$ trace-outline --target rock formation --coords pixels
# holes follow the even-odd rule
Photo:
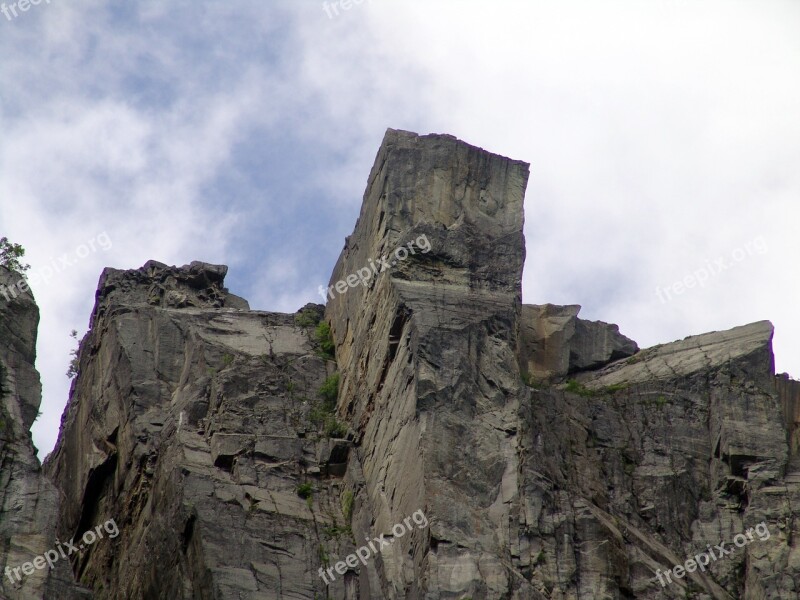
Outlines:
[[[637,344],[619,333],[619,329],[616,325],[579,319],[577,315],[581,307],[577,305],[561,306],[547,305],[523,305],[520,321],[520,366],[524,374],[540,379],[549,379],[585,370],[596,369],[618,359],[631,356],[639,350]]]
[[[41,400],[41,383],[35,367],[37,329],[39,320],[39,310],[27,286],[18,287],[21,276],[0,265],[0,289],[8,292],[0,296],[0,568],[2,575],[0,598],[27,600],[35,598],[62,598],[66,600],[91,598],[89,591],[75,587],[67,561],[55,562],[55,569],[39,568],[25,564],[55,546],[55,532],[58,521],[58,496],[55,486],[43,476],[30,433],[31,426],[37,416]]]
[[[3,421],[13,425],[0,446],[0,558],[6,566],[23,562],[66,539],[83,540],[113,518],[118,532],[92,541],[52,573],[0,588],[9,598],[184,599],[551,599],[607,598],[794,599],[800,589],[800,458],[800,383],[774,373],[771,323],[762,322],[641,350],[614,325],[578,319],[579,306],[521,305],[523,202],[529,167],[446,136],[388,130],[370,174],[361,213],[330,278],[327,306],[308,305],[293,315],[255,311],[224,288],[225,266],[196,263],[178,268],[151,261],[138,270],[104,270],[56,449],[39,471],[28,432],[40,396],[32,359],[37,311],[29,295],[0,309]],[[721,544],[733,550],[699,569],[686,561]]]
[[[74,567],[77,577],[95,590],[95,598],[311,598],[325,588],[316,573],[322,556],[338,551],[346,526],[341,504],[341,478],[330,473],[347,460],[348,444],[318,434],[314,411],[320,412],[317,392],[334,368],[334,362],[316,353],[310,330],[297,322],[294,316],[248,310],[246,303],[223,288],[226,267],[197,263],[177,269],[152,261],[136,271],[105,270],[100,281],[90,331],[81,344],[79,372],[57,446],[47,463],[48,473],[65,494],[59,531],[75,538],[114,517],[121,533],[113,540],[99,540]],[[307,323],[319,320],[321,309],[310,306],[302,314]]]

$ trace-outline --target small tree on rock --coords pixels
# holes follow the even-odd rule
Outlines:
[[[19,244],[10,243],[5,236],[0,239],[0,265],[18,273],[22,273],[28,270],[30,266],[21,262],[20,259],[25,255],[25,249]]]

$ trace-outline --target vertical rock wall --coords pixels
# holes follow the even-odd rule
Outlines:
[[[579,306],[521,305],[520,282],[524,257],[523,200],[529,167],[443,135],[423,136],[389,129],[370,174],[361,213],[332,274],[327,307],[311,304],[294,316],[256,311],[224,288],[225,266],[197,263],[175,268],[152,261],[133,271],[104,270],[56,449],[46,462],[44,480],[28,432],[38,408],[41,387],[34,366],[37,310],[30,293],[0,303],[0,566],[16,567],[54,547],[56,539],[82,541],[93,531],[106,531],[79,552],[16,583],[4,578],[0,596],[21,600],[45,598],[255,600],[345,599],[550,600],[606,599],[791,600],[800,592],[800,383],[774,373],[771,323],[761,322],[641,350],[614,325],[578,319]],[[721,542],[732,550],[701,569],[673,569]],[[0,284],[16,277],[0,268]]]
[[[388,130],[371,173],[360,217],[330,278],[332,287],[385,256],[390,268],[342,294],[333,293],[325,312],[333,327],[342,382],[340,412],[357,432],[357,447],[352,457],[366,481],[356,498],[355,538],[376,534],[392,535],[392,527],[417,510],[424,510],[431,525],[395,541],[374,565],[377,573],[371,577],[362,569],[361,585],[374,597],[399,598],[450,597],[472,588],[477,597],[496,597],[527,582],[515,580],[507,567],[516,539],[509,534],[517,503],[517,411],[521,386],[515,351],[522,265],[524,260],[523,201],[529,166],[476,148],[448,136],[424,136]],[[394,249],[410,245],[430,247],[400,260]]]
[[[341,464],[347,459],[348,441],[332,439],[321,431],[319,391],[335,364],[320,354],[310,328],[321,316],[321,307],[309,307],[301,317],[247,310],[247,303],[222,287],[227,267],[197,263],[178,268],[151,261],[139,270],[106,270],[101,277],[90,330],[80,346],[80,367],[63,420],[58,444],[45,467],[63,495],[58,533],[76,539],[113,518],[120,534],[97,541],[72,565],[78,578],[93,589],[97,599],[236,599],[313,598],[325,595],[325,585],[318,572],[328,556],[352,545],[342,508]],[[330,590],[341,594],[345,583],[338,579]]]
[[[38,413],[41,397],[41,387],[39,375],[35,368],[36,342],[39,310],[30,291],[22,292],[17,286],[21,276],[0,266],[0,288],[8,293],[0,295],[0,572],[0,597],[16,600],[26,600],[48,597],[69,600],[91,597],[87,590],[80,590],[73,582],[68,562],[60,559],[54,570],[26,566],[27,575],[22,567],[57,546],[55,533],[58,517],[58,497],[55,487],[43,476],[30,433],[30,428]]]

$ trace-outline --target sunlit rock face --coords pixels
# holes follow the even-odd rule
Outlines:
[[[325,314],[332,324],[342,382],[340,412],[356,433],[356,447],[351,459],[365,479],[356,498],[353,528],[358,539],[372,531],[391,535],[391,527],[416,510],[425,510],[431,526],[397,540],[379,562],[366,567],[359,580],[368,597],[459,597],[464,594],[499,598],[514,589],[531,590],[530,583],[519,579],[511,562],[511,544],[518,544],[516,522],[519,518],[519,404],[528,394],[520,379],[516,353],[524,255],[523,202],[529,166],[473,147],[448,136],[423,136],[391,130],[386,134],[369,179],[361,214],[330,279],[333,285],[380,258],[388,257],[389,269],[329,300]]]

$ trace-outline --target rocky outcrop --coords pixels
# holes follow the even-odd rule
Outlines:
[[[516,356],[521,274],[524,258],[523,199],[528,173],[527,164],[488,153],[447,136],[422,136],[390,130],[383,141],[370,177],[359,220],[334,269],[330,284],[346,279],[375,260],[386,257],[390,269],[330,300],[325,315],[331,322],[343,382],[339,411],[357,433],[351,464],[364,478],[364,486],[357,489],[353,527],[357,539],[377,535],[392,536],[392,526],[418,510],[425,511],[431,526],[400,538],[380,558],[359,571],[358,598],[404,598],[499,597],[532,589],[530,583],[509,568],[514,542],[511,525],[517,519],[518,411],[522,390]],[[400,260],[396,248],[430,247]]]
[[[631,356],[638,351],[638,344],[619,333],[619,326],[598,321],[588,321],[577,317],[581,307],[577,305],[561,306],[546,304],[542,305],[523,305],[519,326],[520,330],[519,344],[520,367],[526,377],[536,380],[557,378],[576,372],[599,368],[615,360]]]
[[[407,598],[764,598],[792,598],[796,592],[796,489],[789,474],[786,419],[793,400],[780,401],[773,379],[770,324],[760,323],[642,351],[613,325],[577,319],[579,306],[519,306],[522,192],[527,171],[525,165],[482,152],[447,137],[388,132],[369,180],[361,215],[330,280],[332,285],[422,235],[429,237],[431,251],[395,261],[386,272],[331,299],[326,311],[335,335],[343,383],[339,411],[357,433],[351,464],[365,480],[351,479],[357,495],[353,527],[358,535],[391,534],[391,525],[419,507],[428,513],[430,529],[396,541],[392,554],[358,571],[358,597]],[[661,584],[658,577],[710,545],[728,542],[760,523],[772,536],[706,568]],[[534,388],[519,386],[523,375]],[[493,198],[489,214],[482,199]],[[567,374],[578,378],[559,384]]]
[[[14,421],[14,437],[3,437],[0,528],[5,562],[50,547],[55,536],[87,542],[61,575],[30,582],[12,598],[79,598],[70,576],[92,589],[93,598],[234,599],[576,600],[580,598],[795,599],[800,589],[800,458],[800,383],[774,373],[771,323],[761,322],[641,350],[614,325],[577,318],[580,306],[522,305],[520,282],[524,258],[523,201],[529,166],[446,137],[388,130],[370,174],[361,213],[331,276],[327,306],[309,305],[292,315],[255,311],[223,287],[227,267],[200,263],[174,268],[151,260],[139,270],[104,270],[56,449],[44,466],[62,498],[39,476],[27,430],[38,405],[38,381],[33,368],[33,301],[3,310],[15,324],[1,355],[4,419]],[[702,564],[701,554],[721,547],[729,551]]]
[[[54,561],[54,568],[40,568],[32,562],[57,546],[55,531],[58,518],[58,497],[55,487],[43,476],[30,433],[30,428],[38,413],[41,397],[41,383],[35,367],[37,329],[39,318],[38,308],[27,286],[19,287],[20,275],[0,266],[0,288],[11,292],[0,296],[0,572],[0,597],[12,600],[25,600],[39,598],[62,598],[68,600],[91,597],[87,590],[81,590],[75,585],[67,561]]]
[[[796,598],[800,573],[800,554],[797,547],[799,486],[789,461],[786,418],[773,380],[772,325],[765,321],[723,332],[716,332],[649,349],[558,386],[534,390],[523,428],[523,452],[529,459],[524,470],[525,526],[530,535],[534,577],[554,596],[585,595],[597,597],[676,598]],[[705,572],[696,571],[662,586],[657,576],[712,546],[728,543],[761,523],[766,533],[723,559],[711,561]]]
[[[74,565],[76,575],[94,590],[96,599],[139,598],[313,598],[325,590],[317,573],[322,557],[352,543],[344,522],[341,476],[333,474],[346,459],[350,444],[321,434],[319,389],[334,369],[334,362],[318,354],[311,327],[320,316],[322,307],[309,307],[299,316],[245,310],[247,305],[222,287],[226,267],[199,263],[177,268],[150,261],[143,268],[131,271],[105,270],[101,278],[89,333],[81,343],[79,374],[72,389],[57,448],[47,462],[47,470],[64,495],[59,534],[77,539],[113,518],[120,535],[96,541]]]
[[[800,439],[800,382],[792,380],[789,375],[784,373],[776,377],[776,389],[780,398],[784,413],[787,431],[787,439],[791,459],[800,471]]]

